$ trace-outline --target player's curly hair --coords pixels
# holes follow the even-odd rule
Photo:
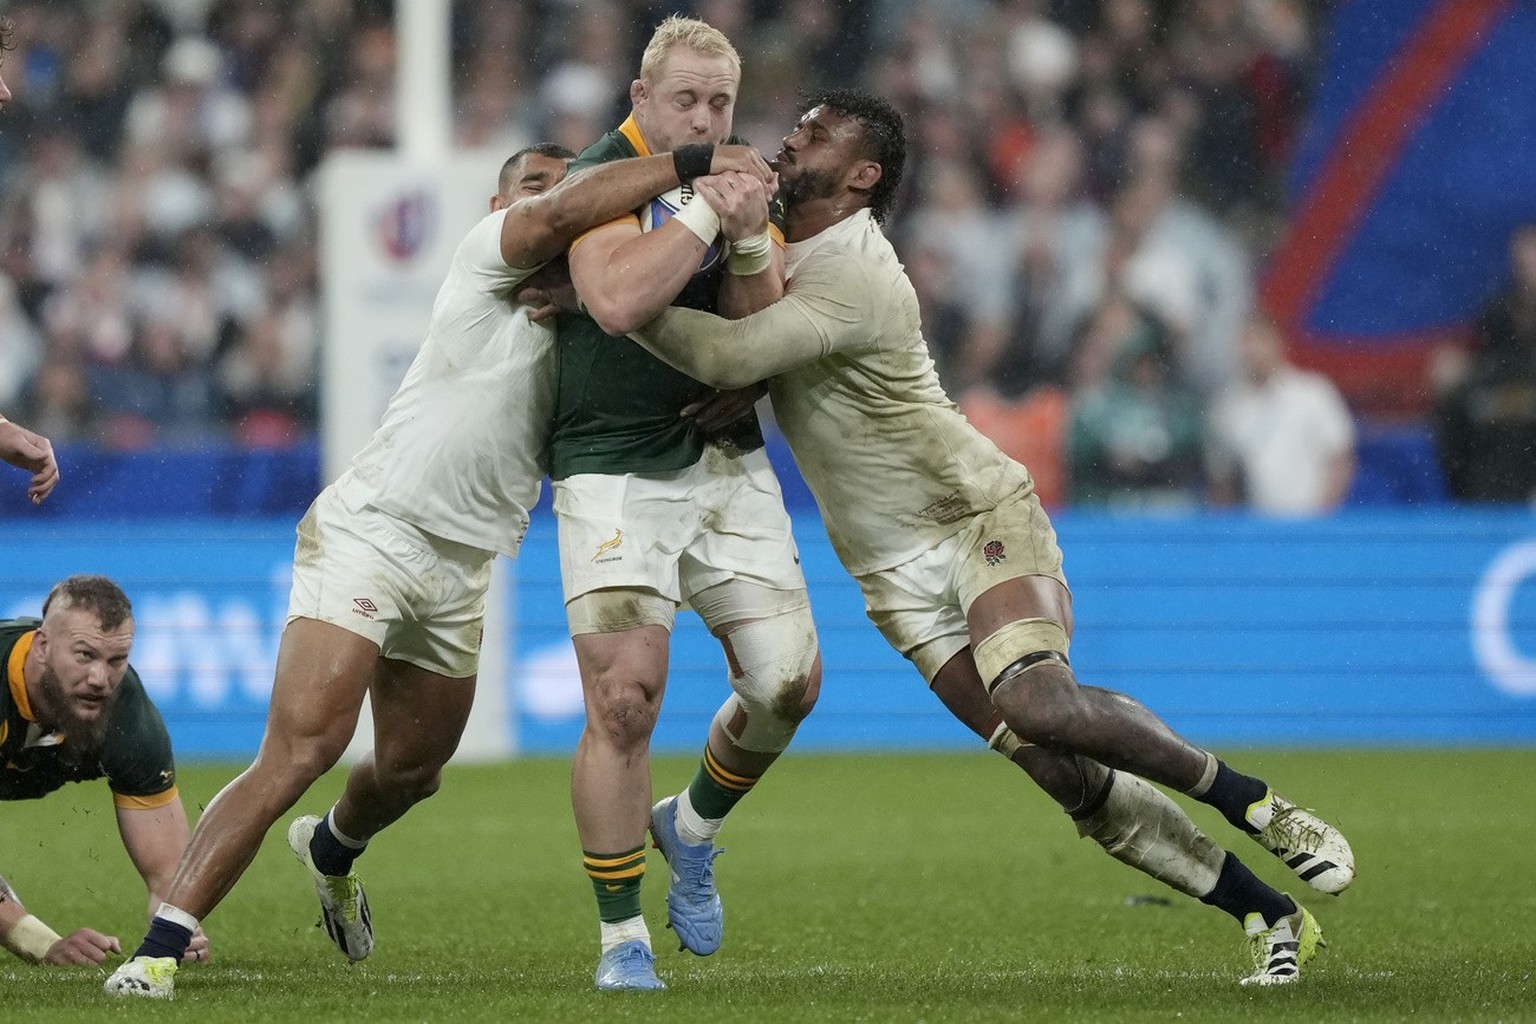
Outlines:
[[[840,116],[856,121],[862,127],[863,143],[861,155],[878,163],[882,170],[882,176],[870,193],[869,204],[874,220],[883,224],[890,213],[903,175],[907,146],[904,117],[890,102],[879,96],[857,89],[834,89],[804,95],[800,113],[805,113],[818,106],[823,106]]]
[[[131,603],[121,588],[109,578],[100,575],[78,574],[66,578],[55,585],[43,603],[42,612],[45,620],[50,608],[56,600],[61,600],[70,607],[89,610],[95,613],[103,630],[111,632],[133,617]]]

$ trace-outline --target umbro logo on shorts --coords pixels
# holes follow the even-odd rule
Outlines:
[[[373,619],[378,610],[378,606],[370,599],[365,597],[353,598],[355,613],[359,614],[368,619]]]

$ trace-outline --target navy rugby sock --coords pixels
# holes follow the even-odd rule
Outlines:
[[[1232,853],[1227,852],[1217,881],[1211,892],[1200,898],[1201,902],[1214,906],[1230,914],[1241,923],[1245,923],[1248,914],[1259,913],[1270,928],[1283,917],[1296,912],[1296,905],[1293,900],[1262,882]]]
[[[171,957],[179,963],[191,943],[193,931],[157,915],[152,920],[144,940],[132,956]]]
[[[1234,826],[1250,834],[1258,832],[1247,819],[1246,813],[1252,805],[1264,799],[1270,788],[1261,780],[1235,771],[1217,758],[1215,775],[1205,793],[1189,793],[1195,798],[1215,808]]]
[[[340,877],[349,873],[355,860],[366,849],[366,843],[358,845],[355,841],[338,836],[331,823],[331,814],[329,811],[318,823],[312,837],[309,848],[312,861],[317,869],[326,875]]]

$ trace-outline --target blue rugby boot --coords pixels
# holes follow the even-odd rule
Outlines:
[[[602,991],[646,991],[663,990],[667,987],[655,974],[655,957],[644,941],[634,939],[619,944],[603,954],[596,969],[595,988]]]
[[[692,844],[683,841],[676,830],[676,797],[668,797],[652,807],[651,832],[657,849],[661,852],[669,867],[670,881],[667,897],[668,925],[676,933],[682,948],[700,956],[707,956],[718,950],[723,938],[723,908],[713,877],[713,860],[725,850],[716,848],[712,843]]]

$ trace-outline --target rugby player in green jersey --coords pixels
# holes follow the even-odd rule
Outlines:
[[[146,883],[150,912],[159,904],[189,838],[188,822],[178,794],[170,740],[161,718],[128,660],[135,629],[130,602],[116,584],[102,576],[76,575],[57,583],[43,604],[43,619],[0,620],[0,666],[6,681],[0,689],[0,800],[39,799],[69,783],[105,778],[112,793],[119,830],[126,851]],[[108,952],[121,952],[117,938],[83,927],[62,938],[28,910],[4,879],[0,877],[0,945],[29,962],[54,965],[100,964]],[[184,954],[187,960],[207,959],[208,942],[199,931]]]
[[[572,800],[585,867],[596,895],[602,950],[594,981],[599,989],[659,989],[649,934],[639,906],[647,825],[669,866],[668,919],[683,947],[701,956],[713,953],[722,940],[723,914],[713,875],[714,838],[724,818],[784,750],[815,700],[821,673],[818,645],[789,519],[751,412],[717,436],[696,416],[678,414],[715,398],[717,390],[674,370],[621,337],[672,304],[739,316],[770,304],[782,295],[782,234],[769,218],[773,186],[744,173],[730,176],[717,207],[692,200],[691,170],[702,174],[712,147],[730,139],[741,61],[725,35],[700,20],[676,16],[664,20],[650,39],[631,89],[632,115],[573,161],[575,169],[625,157],[673,151],[684,185],[576,239],[568,254],[570,277],[584,309],[559,317],[559,381],[551,453],[564,597],[582,679],[587,721],[573,764]],[[648,752],[665,685],[673,617],[686,602],[723,646],[731,693],[713,720],[699,770],[686,792],[652,805]]]

